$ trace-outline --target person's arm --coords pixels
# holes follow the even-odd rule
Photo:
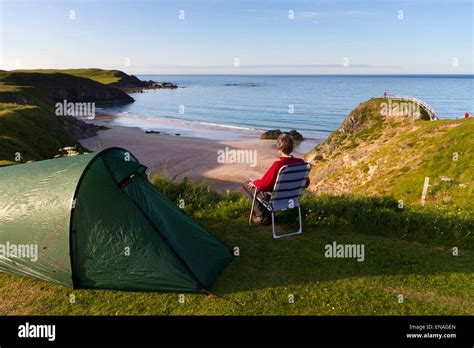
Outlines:
[[[274,187],[278,173],[278,165],[276,160],[272,165],[267,171],[261,179],[254,180],[252,183],[255,186],[261,191],[272,191]]]

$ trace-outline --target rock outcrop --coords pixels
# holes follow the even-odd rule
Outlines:
[[[154,81],[150,80],[148,81],[142,81],[138,86],[121,87],[121,89],[128,93],[141,93],[145,91],[143,90],[156,89],[174,89],[178,88],[178,86],[170,82],[164,82],[158,83]]]
[[[270,130],[265,132],[260,135],[260,139],[277,139],[280,135],[284,133],[289,135],[296,141],[300,141],[304,140],[304,139],[301,133],[300,133],[295,130],[291,130],[287,132],[283,132],[279,129],[274,129],[276,130]]]

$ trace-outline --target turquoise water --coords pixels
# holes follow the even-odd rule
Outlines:
[[[474,75],[462,76],[309,76],[217,75],[138,75],[140,79],[172,82],[182,87],[174,90],[152,90],[131,95],[137,100],[133,104],[103,108],[105,112],[113,113],[119,116],[113,123],[193,136],[217,139],[224,139],[255,134],[264,130],[279,128],[285,130],[294,128],[310,139],[324,139],[337,128],[348,113],[360,103],[372,97],[382,96],[384,92],[394,95],[399,95],[419,98],[429,104],[441,118],[458,118],[463,116],[464,112],[474,113]]]

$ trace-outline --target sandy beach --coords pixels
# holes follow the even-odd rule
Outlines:
[[[261,177],[278,156],[275,140],[264,140],[243,138],[243,140],[219,141],[163,134],[151,133],[147,134],[141,128],[111,125],[106,122],[102,122],[111,129],[100,131],[97,136],[81,140],[81,144],[92,151],[99,151],[108,147],[118,146],[128,149],[148,168],[149,175],[160,173],[176,181],[186,177],[193,181],[201,181],[207,183],[217,190],[222,191],[239,188],[242,182],[248,178],[253,179]],[[230,150],[248,150],[240,154],[250,154],[249,160],[232,163],[232,157],[227,156],[223,164],[219,159],[219,152],[228,154]],[[295,152],[295,156],[303,157],[302,153]]]

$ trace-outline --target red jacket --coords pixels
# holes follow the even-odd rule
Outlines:
[[[272,165],[267,171],[261,179],[254,180],[253,183],[260,191],[264,191],[271,192],[273,189],[280,169],[285,165],[293,164],[304,163],[304,159],[296,158],[292,157],[281,157],[280,160],[275,161]],[[309,177],[305,186],[305,187],[309,187]]]

